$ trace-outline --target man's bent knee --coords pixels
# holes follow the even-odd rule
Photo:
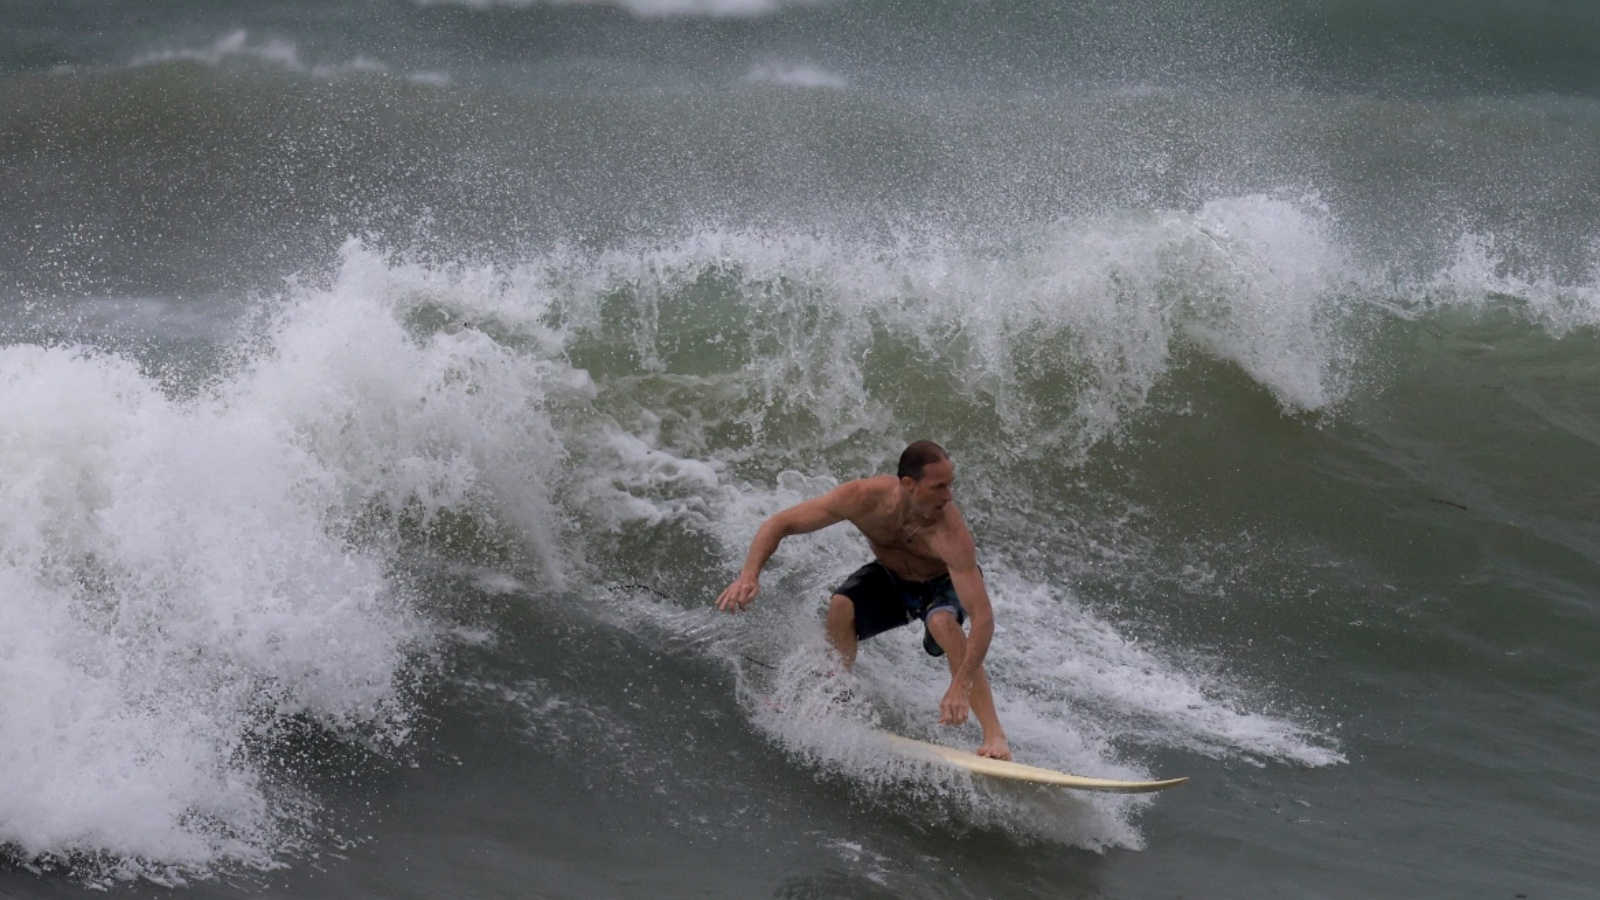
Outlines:
[[[833,595],[830,601],[825,627],[825,631],[828,641],[841,658],[846,669],[852,668],[855,657],[858,640],[856,632],[856,625],[854,604],[849,598],[842,595]]]
[[[827,617],[830,622],[837,620],[853,625],[855,620],[855,609],[853,601],[847,596],[836,594],[831,596]]]
[[[855,605],[847,596],[835,594],[831,598],[825,622],[825,627],[831,640],[837,643],[845,641],[853,641],[857,639]]]
[[[929,613],[925,621],[927,631],[946,654],[957,655],[964,651],[965,643],[965,634],[954,610],[947,608],[941,608]]]

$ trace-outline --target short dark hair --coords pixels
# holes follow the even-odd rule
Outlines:
[[[897,473],[898,478],[909,478],[919,482],[926,466],[951,458],[944,448],[932,441],[918,440],[908,445],[899,458]]]

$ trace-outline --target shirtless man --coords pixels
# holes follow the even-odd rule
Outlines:
[[[900,458],[897,476],[882,475],[846,482],[824,495],[778,512],[759,527],[739,576],[718,596],[717,608],[730,612],[745,610],[759,591],[759,573],[785,537],[813,532],[847,520],[865,536],[876,559],[850,575],[833,593],[826,619],[826,636],[847,667],[853,666],[859,641],[920,618],[925,624],[924,649],[933,656],[946,655],[953,677],[940,705],[940,725],[963,725],[971,709],[981,726],[984,739],[976,754],[999,759],[1012,758],[982,665],[994,631],[993,611],[977,561],[974,541],[951,497],[955,466],[941,446],[926,440],[910,444]],[[960,626],[970,616],[972,629],[966,635]]]

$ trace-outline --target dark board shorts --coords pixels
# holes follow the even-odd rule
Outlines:
[[[873,561],[853,572],[833,593],[851,599],[855,612],[855,628],[858,639],[865,639],[915,621],[923,621],[925,628],[923,644],[926,652],[935,657],[944,655],[944,651],[926,630],[926,618],[936,610],[949,609],[956,615],[958,624],[965,623],[965,613],[948,574],[929,581],[909,581],[896,577],[879,562]]]

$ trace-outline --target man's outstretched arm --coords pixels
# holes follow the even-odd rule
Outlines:
[[[769,518],[758,529],[739,575],[719,596],[716,604],[719,609],[730,612],[743,611],[759,592],[759,574],[785,537],[813,532],[847,519],[862,492],[855,481],[840,486],[824,495],[783,510]]]

